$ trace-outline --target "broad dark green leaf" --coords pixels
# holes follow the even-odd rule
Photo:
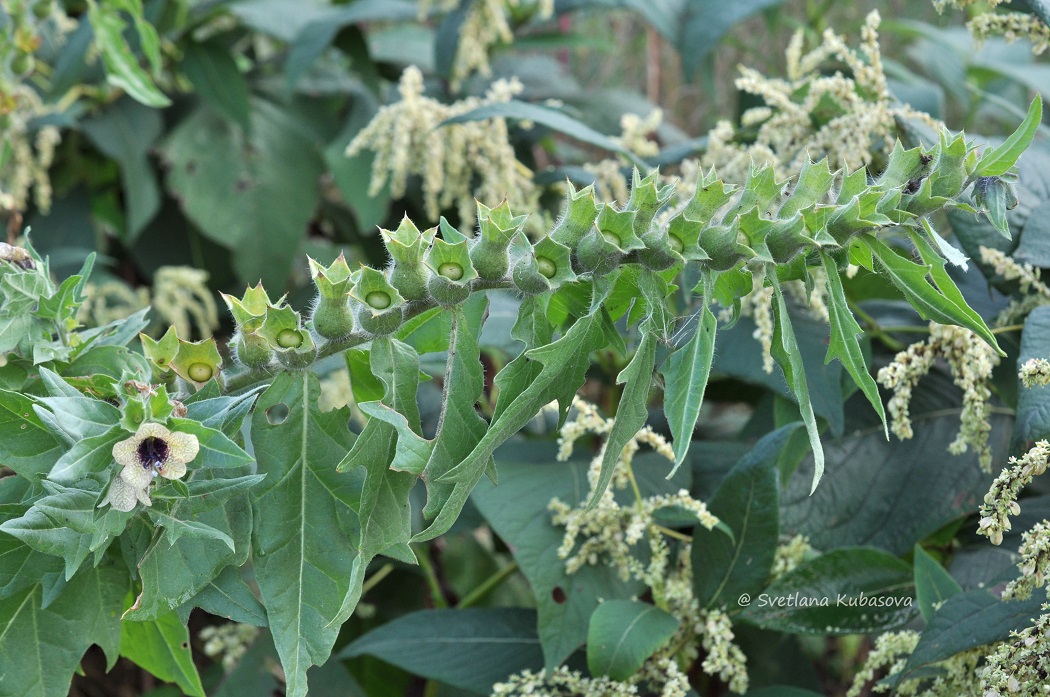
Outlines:
[[[923,667],[946,659],[960,652],[980,646],[1006,640],[1011,632],[1028,625],[1041,613],[1041,605],[1046,602],[1046,595],[1040,592],[1034,593],[1031,598],[1023,601],[1002,601],[983,588],[957,594],[948,599],[940,608],[929,622],[903,670],[899,674],[901,678]]]
[[[312,135],[294,113],[258,98],[252,102],[250,135],[246,138],[241,128],[207,108],[197,109],[169,134],[160,151],[169,166],[166,182],[170,191],[182,204],[184,212],[208,239],[235,252],[233,263],[240,280],[247,282],[262,280],[268,288],[283,289],[291,273],[299,247],[319,197],[318,181],[324,167]]]
[[[1015,131],[999,146],[986,149],[976,166],[975,174],[982,176],[1000,176],[1006,173],[1017,161],[1020,156],[1032,141],[1042,120],[1042,97],[1037,93],[1029,108],[1025,118]]]
[[[266,386],[261,386],[236,396],[222,396],[190,401],[186,402],[187,411],[186,418],[198,422],[203,426],[223,432],[230,439],[236,438],[240,432],[243,421],[260,393],[264,390]]]
[[[65,448],[64,444],[53,435],[35,411],[33,400],[21,394],[0,389],[0,461],[22,477],[33,478],[40,477],[48,472]]]
[[[917,543],[914,549],[914,575],[917,601],[924,620],[929,622],[936,612],[938,607],[948,599],[962,591],[959,584],[946,569],[942,566]]]
[[[811,491],[815,491],[824,473],[824,453],[810,398],[805,369],[782,291],[773,275],[774,293],[773,304],[774,326],[771,349],[771,354],[783,370],[789,386],[799,405],[802,419],[805,425],[813,455],[814,468]]]
[[[161,680],[177,684],[184,693],[191,697],[206,697],[190,648],[188,628],[173,611],[154,620],[135,622],[129,621],[121,622],[121,633],[120,654]]]
[[[354,438],[347,428],[348,409],[321,412],[316,401],[320,390],[316,375],[305,372],[280,374],[260,398],[252,419],[252,439],[260,472],[268,477],[254,489],[253,508],[254,519],[253,558],[258,585],[287,681],[289,695],[300,697],[306,694],[306,670],[312,665],[324,664],[338,635],[339,626],[329,626],[348,593],[359,531],[357,514],[363,477],[359,472],[337,473],[334,468],[350,448]],[[270,424],[265,412],[280,403],[288,409],[288,415],[279,425]]]
[[[496,487],[483,480],[475,490],[472,499],[496,532],[511,548],[536,597],[538,618],[538,633],[543,649],[545,668],[552,669],[559,665],[586,640],[587,624],[601,597],[606,600],[631,598],[641,590],[640,583],[621,581],[616,570],[607,565],[585,566],[572,575],[566,574],[565,560],[558,558],[557,550],[563,539],[564,529],[551,526],[548,505],[555,496],[569,505],[577,505],[588,493],[587,462],[554,463],[554,449],[535,449],[536,461],[523,463],[500,458],[500,485]]]
[[[657,334],[645,322],[641,328],[642,338],[633,358],[617,377],[617,384],[625,384],[612,427],[606,437],[606,445],[596,486],[588,506],[592,508],[597,504],[612,478],[616,464],[627,444],[646,423],[648,416],[648,399],[656,357]]]
[[[121,641],[120,610],[129,585],[126,571],[107,561],[95,568],[85,569],[70,580],[59,597],[45,609],[41,608],[42,588],[36,583],[0,601],[0,673],[3,677],[2,690],[3,695],[43,697],[64,697],[69,693],[71,681],[85,651],[93,644],[99,645],[105,653],[109,668],[116,662]]]
[[[250,129],[250,95],[248,86],[229,51],[217,42],[192,43],[183,44],[183,60],[180,64],[196,91],[205,102],[223,116],[237,124],[246,132]]]
[[[915,614],[911,567],[896,557],[874,548],[854,547],[834,550],[801,565],[768,586],[761,595],[751,600],[742,617],[765,628],[791,633],[830,635],[870,633],[892,629],[909,621]]]
[[[609,600],[598,605],[590,618],[587,640],[587,652],[588,668],[592,676],[605,675],[617,681],[625,680],[639,670],[644,662],[675,634],[680,623],[675,617],[652,605],[632,600]]]
[[[125,98],[111,105],[99,114],[81,122],[80,127],[102,153],[119,162],[126,209],[126,242],[133,242],[160,209],[160,190],[149,157],[149,152],[162,132],[164,122],[159,112],[130,98]]]
[[[1022,450],[1027,442],[1050,437],[1050,386],[1034,386],[1019,390],[1015,424],[1011,446],[1012,451]],[[1018,358],[1018,366],[1032,359],[1046,358],[1050,352],[1050,307],[1039,307],[1032,311],[1025,320],[1021,340],[1020,354]]]
[[[664,379],[664,410],[673,438],[676,461],[671,476],[685,459],[689,449],[704,397],[714,354],[717,321],[706,301],[700,312],[700,319],[690,340],[683,346],[674,351],[660,371]]]
[[[702,63],[717,47],[720,40],[735,24],[760,11],[780,5],[784,0],[745,0],[730,3],[718,2],[692,2],[684,3],[684,10],[677,21],[675,29],[675,45],[680,53],[687,76],[692,76]]]
[[[733,610],[735,601],[742,593],[757,594],[769,579],[779,537],[779,471],[777,465],[780,454],[798,425],[792,424],[776,430],[762,438],[750,451],[733,466],[709,502],[709,511],[730,529],[732,537],[719,530],[708,530],[698,525],[693,532],[692,563],[695,594],[702,607],[716,607],[728,604]]]
[[[374,656],[414,674],[483,695],[489,694],[493,685],[522,670],[539,671],[543,666],[543,656],[537,635],[535,611],[515,608],[470,608],[461,610],[425,610],[409,613],[368,632],[351,643],[337,655],[344,659],[367,655]]]
[[[857,337],[863,333],[848,305],[836,262],[822,251],[821,259],[827,278],[827,302],[831,334],[825,363],[829,363],[833,358],[838,358],[879,416],[883,424],[885,436],[889,437],[885,411],[876,382],[870,373]]]
[[[977,455],[971,452],[957,456],[946,453],[959,428],[959,394],[945,375],[935,372],[925,377],[916,391],[911,408],[915,436],[908,440],[886,439],[880,423],[852,421],[849,435],[827,445],[828,472],[820,487],[811,496],[808,478],[812,471],[811,458],[806,458],[786,486],[782,499],[782,526],[786,533],[807,535],[812,545],[825,551],[843,546],[865,545],[878,547],[899,555],[904,555],[918,542],[956,518],[975,512],[993,477],[981,471]],[[993,415],[990,442],[997,462],[1005,461],[1009,436],[1010,418]],[[871,415],[865,404],[863,412]]]

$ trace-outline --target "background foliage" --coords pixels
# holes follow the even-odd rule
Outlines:
[[[0,695],[79,694],[267,694],[276,690],[341,694],[484,694],[513,674],[565,665],[585,676],[630,679],[659,695],[662,651],[679,658],[689,690],[716,695],[741,685],[716,667],[733,645],[747,658],[747,688],[843,695],[882,632],[908,626],[922,636],[895,677],[935,678],[946,660],[1004,640],[1041,613],[1042,595],[1006,604],[991,592],[1016,576],[1021,533],[1047,516],[1039,480],[1000,547],[977,536],[978,507],[992,480],[975,451],[949,456],[965,398],[940,361],[911,396],[912,440],[886,439],[875,373],[937,320],[968,326],[1005,351],[990,380],[988,445],[995,471],[1047,434],[1046,388],[1019,389],[1017,361],[1046,357],[1047,298],[1002,273],[980,250],[988,247],[1035,268],[1048,267],[1046,145],[1038,138],[1017,164],[1017,207],[1004,188],[989,195],[987,219],[959,209],[929,217],[972,261],[943,267],[944,247],[884,252],[882,272],[845,276],[828,325],[778,289],[772,371],[763,370],[762,315],[748,313],[716,331],[709,299],[748,296],[752,280],[684,272],[705,303],[642,274],[587,292],[561,292],[549,305],[501,292],[411,320],[393,337],[330,353],[310,371],[278,373],[263,394],[249,378],[189,389],[187,369],[208,357],[185,354],[166,377],[154,373],[169,323],[184,340],[216,336],[231,369],[229,339],[246,325],[218,315],[212,297],[262,282],[270,296],[304,309],[315,291],[307,254],[331,274],[337,256],[381,268],[389,261],[382,229],[397,230],[406,214],[421,230],[437,224],[422,176],[373,186],[374,149],[346,150],[384,105],[397,104],[406,66],[419,66],[431,112],[467,125],[500,123],[513,165],[495,174],[520,185],[530,234],[549,230],[561,210],[561,182],[627,190],[633,166],[694,178],[717,117],[732,119],[738,145],[758,140],[757,127],[740,120],[762,97],[733,85],[738,62],[778,76],[792,31],[817,46],[826,27],[857,36],[871,7],[882,10],[883,60],[891,95],[994,147],[1024,119],[1032,95],[1050,92],[1050,73],[1028,44],[989,39],[979,51],[959,19],[919,3],[709,2],[372,2],[91,0],[3,4],[2,187],[11,243],[28,226],[39,256],[32,274],[4,261],[0,433],[0,485]],[[621,574],[608,558],[569,573],[551,500],[575,507],[592,494],[587,469],[607,439],[611,508],[649,510],[699,606],[677,608],[672,589]],[[120,387],[129,375],[170,379],[187,412],[167,422],[202,443],[194,477],[157,491],[148,514],[103,509],[113,444],[129,436],[128,409],[165,409]],[[557,418],[538,406],[572,396],[564,376],[586,377],[583,395],[623,425],[584,435],[568,462],[556,462]],[[741,594],[780,597],[872,594],[915,599],[915,605],[884,612],[739,605]],[[465,450],[451,436],[433,446],[444,458],[417,487],[420,454],[406,447],[437,435],[450,410],[477,439],[502,423],[510,440],[489,452]],[[612,461],[645,423],[673,441],[677,470],[657,453],[642,452],[617,476]],[[709,530],[690,512],[652,502],[684,490],[722,522]],[[522,350],[551,343],[551,323],[575,343],[530,367]],[[902,118],[897,132],[909,145],[937,146],[937,133]],[[512,37],[471,25],[471,13],[496,6]],[[474,206],[446,205],[444,229],[472,230]],[[645,119],[659,106],[664,117],[632,140],[622,114]],[[1003,168],[983,159],[976,173],[1006,176],[1020,149],[1007,143]],[[440,478],[475,455],[469,486]],[[665,380],[662,403],[645,380],[657,364]],[[521,91],[493,96],[492,82],[515,76]],[[894,177],[862,185],[918,195]],[[510,415],[498,394],[516,395],[539,385]],[[638,321],[669,323],[663,343]],[[137,348],[138,331],[151,332],[161,348]],[[819,430],[824,479],[809,448]],[[793,569],[777,565],[799,535]],[[466,182],[474,193],[488,180],[480,169]],[[673,388],[707,381],[707,396]],[[871,166],[875,174],[892,161],[887,148]],[[824,259],[834,280],[847,259]],[[1037,114],[1020,133],[1045,132]],[[436,500],[454,502],[438,525]],[[634,549],[644,566],[659,552]],[[831,59],[820,74],[845,67]]]

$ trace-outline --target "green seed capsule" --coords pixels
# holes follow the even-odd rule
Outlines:
[[[676,253],[681,254],[684,249],[684,245],[681,239],[674,235],[668,235],[668,242],[671,249]]]
[[[303,338],[300,331],[289,329],[284,329],[277,336],[277,342],[280,347],[285,348],[297,348],[301,346],[303,342]]]
[[[548,279],[554,277],[557,272],[557,266],[554,261],[546,257],[541,256],[536,258],[536,262],[539,273]]]
[[[438,267],[438,273],[442,276],[454,281],[458,281],[462,278],[464,273],[463,268],[460,264],[453,262],[445,262]]]
[[[622,242],[619,236],[612,232],[606,231],[602,231],[603,237],[609,242],[619,247]]]
[[[52,13],[52,0],[38,0],[38,2],[34,3],[32,7],[32,11],[35,17],[39,19],[45,19]]]
[[[379,310],[383,310],[389,307],[391,303],[391,298],[388,293],[381,291],[374,291],[367,294],[365,299],[367,304],[374,309]]]
[[[212,376],[214,371],[211,366],[203,363],[193,363],[188,368],[187,373],[190,379],[195,382],[200,383],[208,381]]]

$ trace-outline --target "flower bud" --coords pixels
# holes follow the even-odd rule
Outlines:
[[[479,276],[488,280],[500,280],[506,276],[509,268],[508,248],[511,241],[524,225],[528,216],[513,216],[506,199],[498,206],[491,209],[478,202],[479,234],[470,249],[469,256]]]
[[[593,184],[578,191],[573,187],[572,182],[566,181],[567,193],[565,207],[559,220],[549,234],[551,239],[573,250],[581,239],[588,233],[599,213],[599,206],[595,200]]]
[[[466,239],[453,243],[449,243],[442,239],[436,239],[429,251],[425,263],[434,273],[429,280],[428,289],[434,300],[444,307],[454,306],[465,301],[470,296],[470,282],[479,277],[469,256]]]
[[[406,301],[380,271],[367,267],[362,267],[355,284],[349,293],[360,305],[357,315],[359,324],[365,331],[378,336],[384,336],[393,333],[401,326],[403,319],[403,307]]]
[[[656,213],[670,201],[674,193],[674,184],[669,184],[659,188],[659,171],[655,170],[643,179],[640,178],[638,169],[634,167],[632,175],[632,185],[630,195],[625,210],[635,212],[634,231],[639,238],[648,233]]]
[[[312,364],[316,357],[316,347],[310,332],[303,330],[299,313],[286,306],[278,308],[271,306],[267,308],[265,320],[258,330],[258,335],[264,339],[280,363],[286,367],[295,370],[303,369]]]
[[[311,258],[308,258],[312,278],[318,291],[318,299],[311,316],[312,324],[319,335],[328,340],[340,339],[350,334],[354,328],[353,314],[349,305],[349,288],[353,281],[351,272],[342,253],[329,267],[324,267]]]
[[[430,274],[423,262],[424,255],[435,238],[437,228],[431,228],[421,233],[406,215],[396,230],[390,231],[381,229],[380,231],[387,249],[393,261],[389,271],[389,283],[408,301],[425,299],[427,295],[427,282]]]

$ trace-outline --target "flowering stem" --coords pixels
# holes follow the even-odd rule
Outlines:
[[[519,567],[517,562],[513,561],[486,579],[476,587],[456,604],[456,609],[462,609],[474,606],[504,582],[508,578],[518,571]]]
[[[387,563],[370,577],[363,583],[361,593],[362,597],[384,579],[388,575],[393,571],[394,567],[393,563]]]
[[[663,526],[654,524],[653,529],[667,536],[681,541],[690,543],[693,541],[691,536]]]

